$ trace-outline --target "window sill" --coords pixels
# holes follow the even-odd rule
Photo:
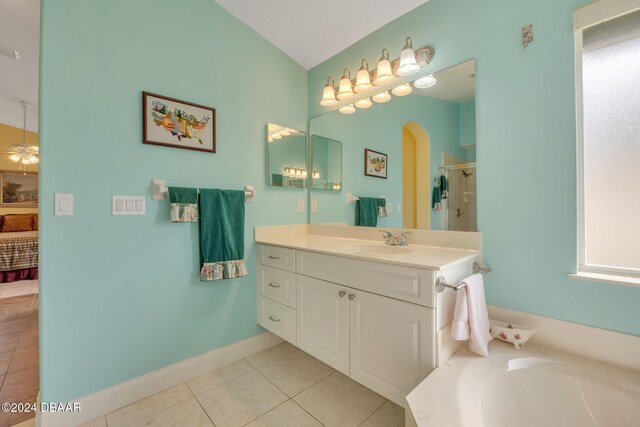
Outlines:
[[[640,277],[625,276],[608,274],[585,272],[578,271],[577,273],[573,274],[569,274],[569,279],[580,280],[584,280],[600,282],[614,284],[630,286],[640,286]]]

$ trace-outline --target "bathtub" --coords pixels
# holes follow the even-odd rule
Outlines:
[[[465,346],[418,385],[407,397],[409,411],[407,426],[413,420],[418,427],[593,427],[597,426],[626,427],[640,427],[640,372],[635,372],[544,348],[527,345],[516,351],[510,343],[490,342],[489,357],[484,358],[471,354]]]

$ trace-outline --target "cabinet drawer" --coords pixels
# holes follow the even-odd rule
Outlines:
[[[434,271],[370,261],[365,261],[298,250],[296,256],[296,265],[298,274],[316,278],[370,292],[429,307],[435,307]]]
[[[295,309],[295,275],[294,273],[278,269],[262,265],[258,265],[258,290],[259,294],[290,307]]]
[[[261,326],[284,339],[295,345],[296,343],[296,317],[295,310],[264,297],[258,296],[258,321]]]
[[[277,268],[292,272],[295,272],[295,250],[281,247],[264,245],[257,245],[257,252],[258,262],[261,264]]]

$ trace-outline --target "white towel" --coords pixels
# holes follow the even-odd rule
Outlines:
[[[484,292],[483,276],[480,274],[475,274],[466,278],[461,282],[466,285],[457,291],[457,296],[451,333],[453,339],[462,341],[469,340],[469,348],[472,352],[485,357],[488,357],[488,344],[492,339],[490,332],[490,326]]]

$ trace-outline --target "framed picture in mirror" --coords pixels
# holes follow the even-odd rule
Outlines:
[[[364,175],[369,176],[380,178],[387,179],[388,168],[387,167],[387,155],[383,153],[377,152],[369,149],[365,149],[364,166]]]

